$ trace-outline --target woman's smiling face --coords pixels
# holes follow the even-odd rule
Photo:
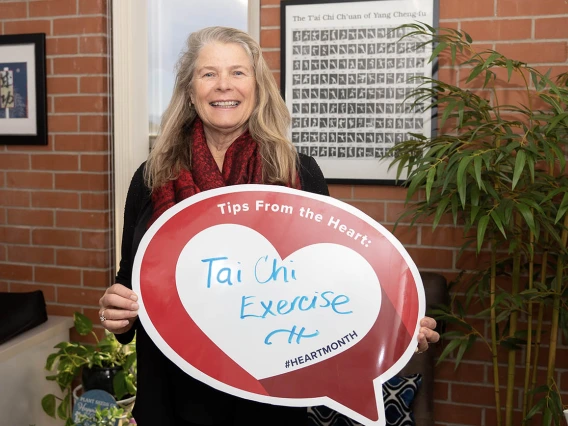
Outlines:
[[[210,134],[230,135],[236,137],[243,133],[256,103],[256,85],[254,71],[251,59],[242,46],[232,43],[226,44],[215,42],[202,47],[196,62],[196,67],[191,90],[191,100],[195,107],[198,115],[203,122],[205,130]]]

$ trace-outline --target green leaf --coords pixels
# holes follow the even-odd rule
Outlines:
[[[513,62],[511,59],[507,59],[506,61],[506,65],[508,73],[508,77],[507,81],[510,82],[512,76],[513,68]]]
[[[473,157],[466,157],[461,160],[458,167],[457,178],[458,193],[459,193],[461,204],[465,209],[466,199],[466,185],[467,183],[465,177],[465,171]]]
[[[504,237],[506,239],[507,239],[507,235],[504,229],[502,221],[497,211],[495,210],[491,210],[490,215],[496,225]]]
[[[483,185],[481,177],[482,163],[482,159],[480,156],[476,156],[473,161],[474,161],[474,168],[475,178],[479,188],[481,189]]]
[[[430,196],[432,185],[433,185],[436,173],[436,169],[435,167],[431,167],[427,175],[426,185],[425,189],[426,193],[426,200],[428,201],[430,200]]]
[[[60,419],[64,420],[68,419],[69,415],[69,410],[70,394],[68,393],[60,404],[57,410],[57,414]]]
[[[52,370],[53,366],[53,365],[56,360],[60,355],[59,353],[53,353],[49,355],[46,361],[45,369],[48,370]]]
[[[55,395],[51,394],[47,394],[49,395],[46,395],[42,398],[41,403],[43,409],[46,414],[53,418],[56,418],[55,412],[56,410],[56,399]]]
[[[127,373],[123,370],[119,370],[114,377],[113,381],[113,385],[115,396],[119,401],[122,397],[128,393],[126,382],[126,377]]]
[[[445,359],[453,350],[459,346],[462,341],[461,339],[450,340],[449,342],[444,349],[441,354],[438,360],[438,364],[439,363]]]
[[[473,41],[472,37],[466,32],[464,31],[462,31],[464,35],[467,42],[471,44]]]
[[[558,210],[554,223],[556,224],[563,218],[566,213],[568,209],[568,193],[567,191],[564,195],[559,207]]]
[[[77,331],[80,335],[86,335],[90,333],[92,331],[93,327],[92,321],[87,317],[79,312],[75,312],[74,315],[74,324]]]
[[[480,219],[478,223],[477,234],[477,252],[479,253],[483,244],[484,240],[484,237],[488,223],[490,218],[489,215],[483,215]]]
[[[480,64],[473,68],[468,77],[466,81],[466,83],[469,83],[470,82],[478,76],[484,69],[484,68],[483,64]]]
[[[429,62],[432,62],[434,58],[436,58],[439,54],[442,51],[447,47],[447,43],[443,42],[440,42],[433,51],[429,59]]]
[[[512,183],[512,189],[514,190],[519,180],[524,169],[525,164],[526,160],[526,154],[524,150],[519,150],[517,154],[515,162],[513,178]]]
[[[534,218],[533,214],[529,207],[526,204],[518,203],[515,205],[523,217],[529,228],[533,233],[536,233]]]

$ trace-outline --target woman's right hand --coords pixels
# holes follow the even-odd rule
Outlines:
[[[134,292],[123,285],[119,284],[114,284],[106,290],[104,294],[99,301],[100,309],[99,314],[103,327],[109,331],[116,334],[121,334],[130,330],[138,315],[138,310],[139,306],[137,302],[138,296]]]

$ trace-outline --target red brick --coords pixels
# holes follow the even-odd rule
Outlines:
[[[17,34],[40,33],[44,33],[51,36],[51,20],[31,20],[27,21],[23,20],[19,20],[17,21],[8,21],[4,22],[4,34]]]
[[[110,233],[105,231],[101,232],[89,231],[82,231],[82,247],[92,249],[106,249],[110,248]]]
[[[559,18],[535,19],[535,38],[540,39],[568,39],[568,18],[566,16]],[[568,13],[568,9],[567,11],[564,13]]]
[[[83,36],[79,38],[79,49],[81,53],[94,54],[106,54],[109,41],[108,37],[102,36],[95,36],[91,37]]]
[[[353,198],[358,199],[392,200],[400,200],[404,201],[406,198],[406,189],[400,187],[384,186],[366,186],[360,185],[358,186],[354,186],[354,194]]]
[[[260,35],[260,45],[264,48],[280,48],[280,29],[271,29],[269,30],[261,30]]]
[[[261,8],[260,13],[260,23],[261,27],[266,26],[280,26],[280,8]]]
[[[46,210],[17,209],[16,209],[7,209],[7,223],[11,225],[19,225],[42,226],[53,226],[53,212]]]
[[[14,227],[10,227],[0,226],[0,242],[16,244],[30,244],[30,229],[26,228]]]
[[[32,232],[32,240],[34,245],[60,246],[69,247],[79,247],[81,244],[81,235],[79,231],[73,230],[51,229],[34,229]]]
[[[459,247],[466,242],[463,236],[463,228],[451,226],[440,226],[433,230],[431,226],[423,226],[421,233],[421,245],[438,247],[442,246],[447,247]]]
[[[35,170],[74,171],[78,170],[78,156],[76,155],[50,154],[48,155],[36,155],[32,157],[32,168]],[[56,176],[56,183],[57,181],[57,174]]]
[[[440,19],[471,18],[477,18],[487,16],[494,16],[494,0],[478,0],[467,4],[467,7],[464,7],[463,0],[440,0]]]
[[[99,113],[108,111],[108,96],[82,95],[84,96],[62,96],[54,98],[55,104],[55,112],[60,113]]]
[[[90,287],[107,287],[114,282],[114,277],[111,277],[111,270],[88,270],[82,269],[83,278],[83,282],[85,286]]]
[[[388,225],[384,227],[386,227],[390,232],[394,234],[397,239],[404,245],[413,245],[417,244],[418,240],[418,227],[412,226],[408,226],[400,225],[395,228],[397,229],[393,231],[394,225]]]
[[[73,317],[74,312],[80,312],[81,310],[80,308],[72,306],[56,305],[57,304],[48,303],[46,307],[47,308],[47,312],[49,316],[58,316]]]
[[[76,15],[77,13],[76,0],[48,0],[46,1],[34,1],[29,3],[29,9],[30,17],[34,17],[41,16],[49,17],[67,15]]]
[[[50,95],[57,94],[74,94],[78,92],[78,77],[48,77],[47,82],[47,90]]]
[[[107,2],[106,0],[79,0],[79,12],[81,15],[96,14],[106,14]]]
[[[328,186],[329,191],[331,197],[342,200],[351,199],[353,198],[352,194],[353,192],[353,188],[352,186],[333,184]]]
[[[102,154],[98,155],[94,154],[87,155],[81,155],[81,171],[100,172],[105,172],[111,170],[111,165],[109,164],[110,156],[106,154]]]
[[[108,210],[110,205],[109,196],[111,195],[108,193],[85,193],[81,195],[81,210]]]
[[[109,214],[100,212],[90,212],[56,211],[56,221],[57,227],[74,228],[101,229],[108,229],[109,223]]]
[[[7,180],[6,179],[7,187],[12,188],[48,189],[53,188],[53,173],[35,172],[9,172],[6,174]]]
[[[55,300],[55,287],[47,285],[40,285],[35,283],[31,284],[25,283],[10,283],[10,292],[17,293],[21,293],[30,292],[38,290],[41,290],[47,303]]]
[[[7,259],[7,250],[5,245],[4,244],[0,244],[0,262],[5,262]]]
[[[532,31],[532,20],[528,19],[518,19],[514,20],[493,20],[471,21],[461,21],[461,30],[467,32],[475,41],[496,40],[511,40],[530,39]]]
[[[270,69],[280,70],[280,52],[278,51],[265,51],[264,53],[263,51],[263,56],[267,64],[269,69]]]
[[[49,208],[79,209],[79,194],[59,191],[49,192],[36,192],[32,193],[32,207]]]
[[[0,2],[0,17],[4,20],[22,18],[27,18],[27,3],[20,1],[15,2]],[[6,30],[6,34],[8,33]]]
[[[83,115],[79,117],[80,123],[80,132],[91,132],[104,133],[109,131],[109,124],[107,115],[97,114],[99,115]]]
[[[452,269],[453,265],[453,254],[452,250],[447,250],[436,248],[436,250],[432,250],[431,248],[407,248],[408,253],[419,268],[429,268],[448,269]]]
[[[0,224],[3,224],[7,223],[7,216],[6,209],[4,208],[0,208]]]
[[[441,68],[438,70],[438,74],[437,79],[445,83],[453,85],[456,85],[457,81],[457,73],[455,68]]]
[[[76,18],[53,19],[53,30],[55,35],[72,35],[79,34],[77,35],[100,33],[106,33],[107,21],[105,17],[80,17]]]
[[[58,75],[71,74],[101,74],[107,71],[107,57],[82,57],[77,56],[73,57],[53,58],[54,73]]]
[[[108,135],[88,134],[81,134],[79,135],[55,135],[55,149],[58,151],[71,151],[75,152],[79,151],[82,152],[89,151],[93,152],[100,151],[108,151],[110,144]]]
[[[38,282],[59,284],[66,285],[81,285],[81,269],[75,269],[58,267],[36,266],[35,269],[35,280]]]
[[[78,42],[77,38],[48,38],[46,41],[46,55],[73,55],[78,53]]]
[[[80,305],[87,306],[94,306],[98,305],[99,300],[102,296],[104,294],[104,290],[95,290],[80,288],[59,287],[57,294],[57,302],[59,303]]]
[[[462,425],[469,425],[478,426],[482,424],[481,420],[482,408],[461,405],[457,407],[453,404],[449,403],[444,403],[436,401],[435,404],[434,410],[436,414],[436,422],[451,423]]]
[[[109,258],[108,253],[104,251],[92,250],[64,249],[58,249],[56,254],[57,264],[60,265],[93,268],[101,268],[108,267]]]
[[[568,7],[563,0],[540,0],[536,2],[529,0],[500,0],[497,4],[497,12],[498,16],[526,16],[560,14],[566,15],[568,12]]]
[[[281,1],[282,0],[261,0],[260,5],[261,3],[261,7],[265,5],[279,5]]]
[[[18,154],[7,152],[3,152],[5,153],[0,153],[0,170],[14,169],[15,170],[29,170],[29,155],[25,154]]]
[[[80,93],[105,94],[108,92],[108,78],[104,76],[96,76],[92,77],[91,76],[87,77],[82,77],[80,81]]]
[[[495,50],[511,59],[518,60],[531,64],[540,63],[560,63],[564,62],[568,59],[567,46],[567,42],[541,42],[539,43],[519,43],[497,44]]]
[[[4,190],[0,189],[0,206],[24,207],[28,207],[30,204],[30,196],[29,192],[25,191],[13,190]]]
[[[54,250],[50,248],[27,246],[8,246],[8,261],[19,263],[29,263],[50,264],[54,264]]]
[[[33,276],[33,271],[32,266],[26,265],[0,264],[0,279],[8,280],[21,281],[31,281]]]
[[[8,292],[8,283],[6,282],[0,281],[0,291],[3,292]]]
[[[493,386],[476,386],[468,384],[451,383],[451,399],[453,403],[466,404],[472,404],[490,406],[495,405],[495,391]]]
[[[79,120],[77,116],[73,115],[48,115],[48,132],[76,132],[79,130],[78,125]]]
[[[464,251],[458,259],[456,265],[457,269],[476,270],[488,266],[490,261],[490,254],[486,252],[482,252],[477,254],[473,251]]]
[[[447,401],[449,396],[449,384],[445,383],[435,380],[434,383],[434,395],[436,400],[439,401]]]
[[[355,201],[347,200],[348,204],[349,204],[358,209],[380,223],[384,221],[384,217],[385,203],[373,201],[369,202]]]
[[[65,190],[103,191],[108,190],[109,186],[109,178],[108,174],[72,173],[59,173],[55,175],[55,188]]]

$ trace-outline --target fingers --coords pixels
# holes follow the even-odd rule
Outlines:
[[[121,284],[114,284],[106,290],[104,294],[99,301],[100,308],[99,313],[103,327],[112,332],[120,334],[129,330],[137,317],[139,305],[135,302],[139,299],[134,292]]]
[[[420,324],[421,327],[426,327],[431,329],[435,329],[437,324],[436,320],[430,317],[425,317],[421,319]]]
[[[435,343],[439,341],[440,337],[439,333],[434,330],[437,324],[433,318],[427,317],[423,317],[420,322],[420,326],[418,337],[418,344],[416,352],[419,353],[426,351],[429,343]]]

